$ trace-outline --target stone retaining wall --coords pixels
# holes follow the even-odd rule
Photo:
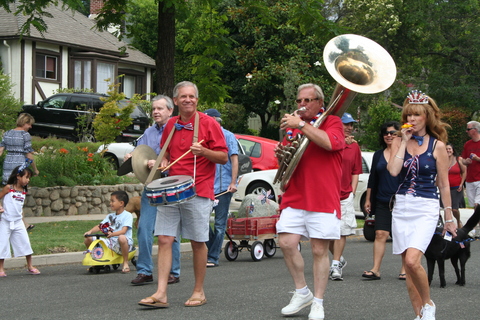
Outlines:
[[[143,189],[143,184],[123,184],[119,185],[84,186],[66,187],[53,187],[45,188],[29,187],[23,210],[25,217],[44,216],[84,215],[89,214],[107,214],[111,211],[109,207],[110,195],[113,191],[122,190],[126,191],[129,197],[140,196]]]

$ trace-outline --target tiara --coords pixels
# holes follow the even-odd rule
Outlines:
[[[425,94],[418,90],[413,90],[407,95],[407,99],[408,99],[410,104],[428,104],[429,101],[427,96]]]

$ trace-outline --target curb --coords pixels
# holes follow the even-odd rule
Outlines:
[[[41,255],[32,255],[32,261],[33,265],[38,266],[54,265],[69,264],[81,264],[84,257],[84,252],[67,252],[69,253],[64,253]],[[10,259],[5,259],[4,265],[5,269],[22,268],[26,267],[26,262],[25,257],[18,257]],[[190,243],[181,243],[180,248],[180,252],[190,252],[191,248]],[[158,246],[154,245],[152,249],[154,253],[153,256],[156,256],[158,251]]]
[[[33,265],[38,266],[56,265],[69,264],[81,264],[84,256],[84,252],[70,252],[66,253],[61,253],[42,255],[32,255],[32,261]],[[5,269],[24,268],[26,265],[25,257],[16,257],[9,259],[5,259],[4,264]],[[190,243],[181,243],[180,248],[180,253],[187,252],[192,252],[191,248]],[[354,236],[363,236],[363,228],[356,228]],[[156,256],[158,251],[158,246],[154,244],[152,251],[154,253],[153,256]],[[222,249],[225,244],[228,240],[225,240]]]

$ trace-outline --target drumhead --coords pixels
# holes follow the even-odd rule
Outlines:
[[[147,189],[163,189],[180,185],[183,185],[184,183],[193,182],[193,181],[192,177],[185,175],[175,175],[177,176],[173,176],[161,178],[153,181],[146,186]]]

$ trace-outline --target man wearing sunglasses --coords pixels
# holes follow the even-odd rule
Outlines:
[[[294,281],[295,290],[289,304],[281,310],[283,315],[294,315],[304,308],[311,305],[309,319],[324,319],[323,299],[328,281],[329,265],[328,247],[330,240],[340,239],[340,194],[342,155],[345,144],[342,124],[339,117],[332,115],[327,116],[319,127],[312,126],[317,118],[324,112],[323,103],[324,98],[322,90],[318,85],[309,84],[299,86],[296,100],[298,109],[304,110],[296,115],[286,114],[281,121],[281,128],[287,132],[282,144],[287,145],[290,139],[298,134],[306,136],[310,141],[303,154],[285,189],[280,206],[281,213],[280,218],[276,226],[279,237],[279,243],[284,255],[285,262]],[[304,272],[304,261],[298,249],[299,240],[310,240],[314,262],[313,278],[314,286],[313,292],[308,288]]]
[[[480,123],[476,121],[471,121],[467,123],[466,132],[471,139],[466,142],[463,149],[462,155],[461,155],[463,164],[467,166],[466,189],[469,205],[476,207],[480,202],[480,132],[479,134],[480,127]]]

